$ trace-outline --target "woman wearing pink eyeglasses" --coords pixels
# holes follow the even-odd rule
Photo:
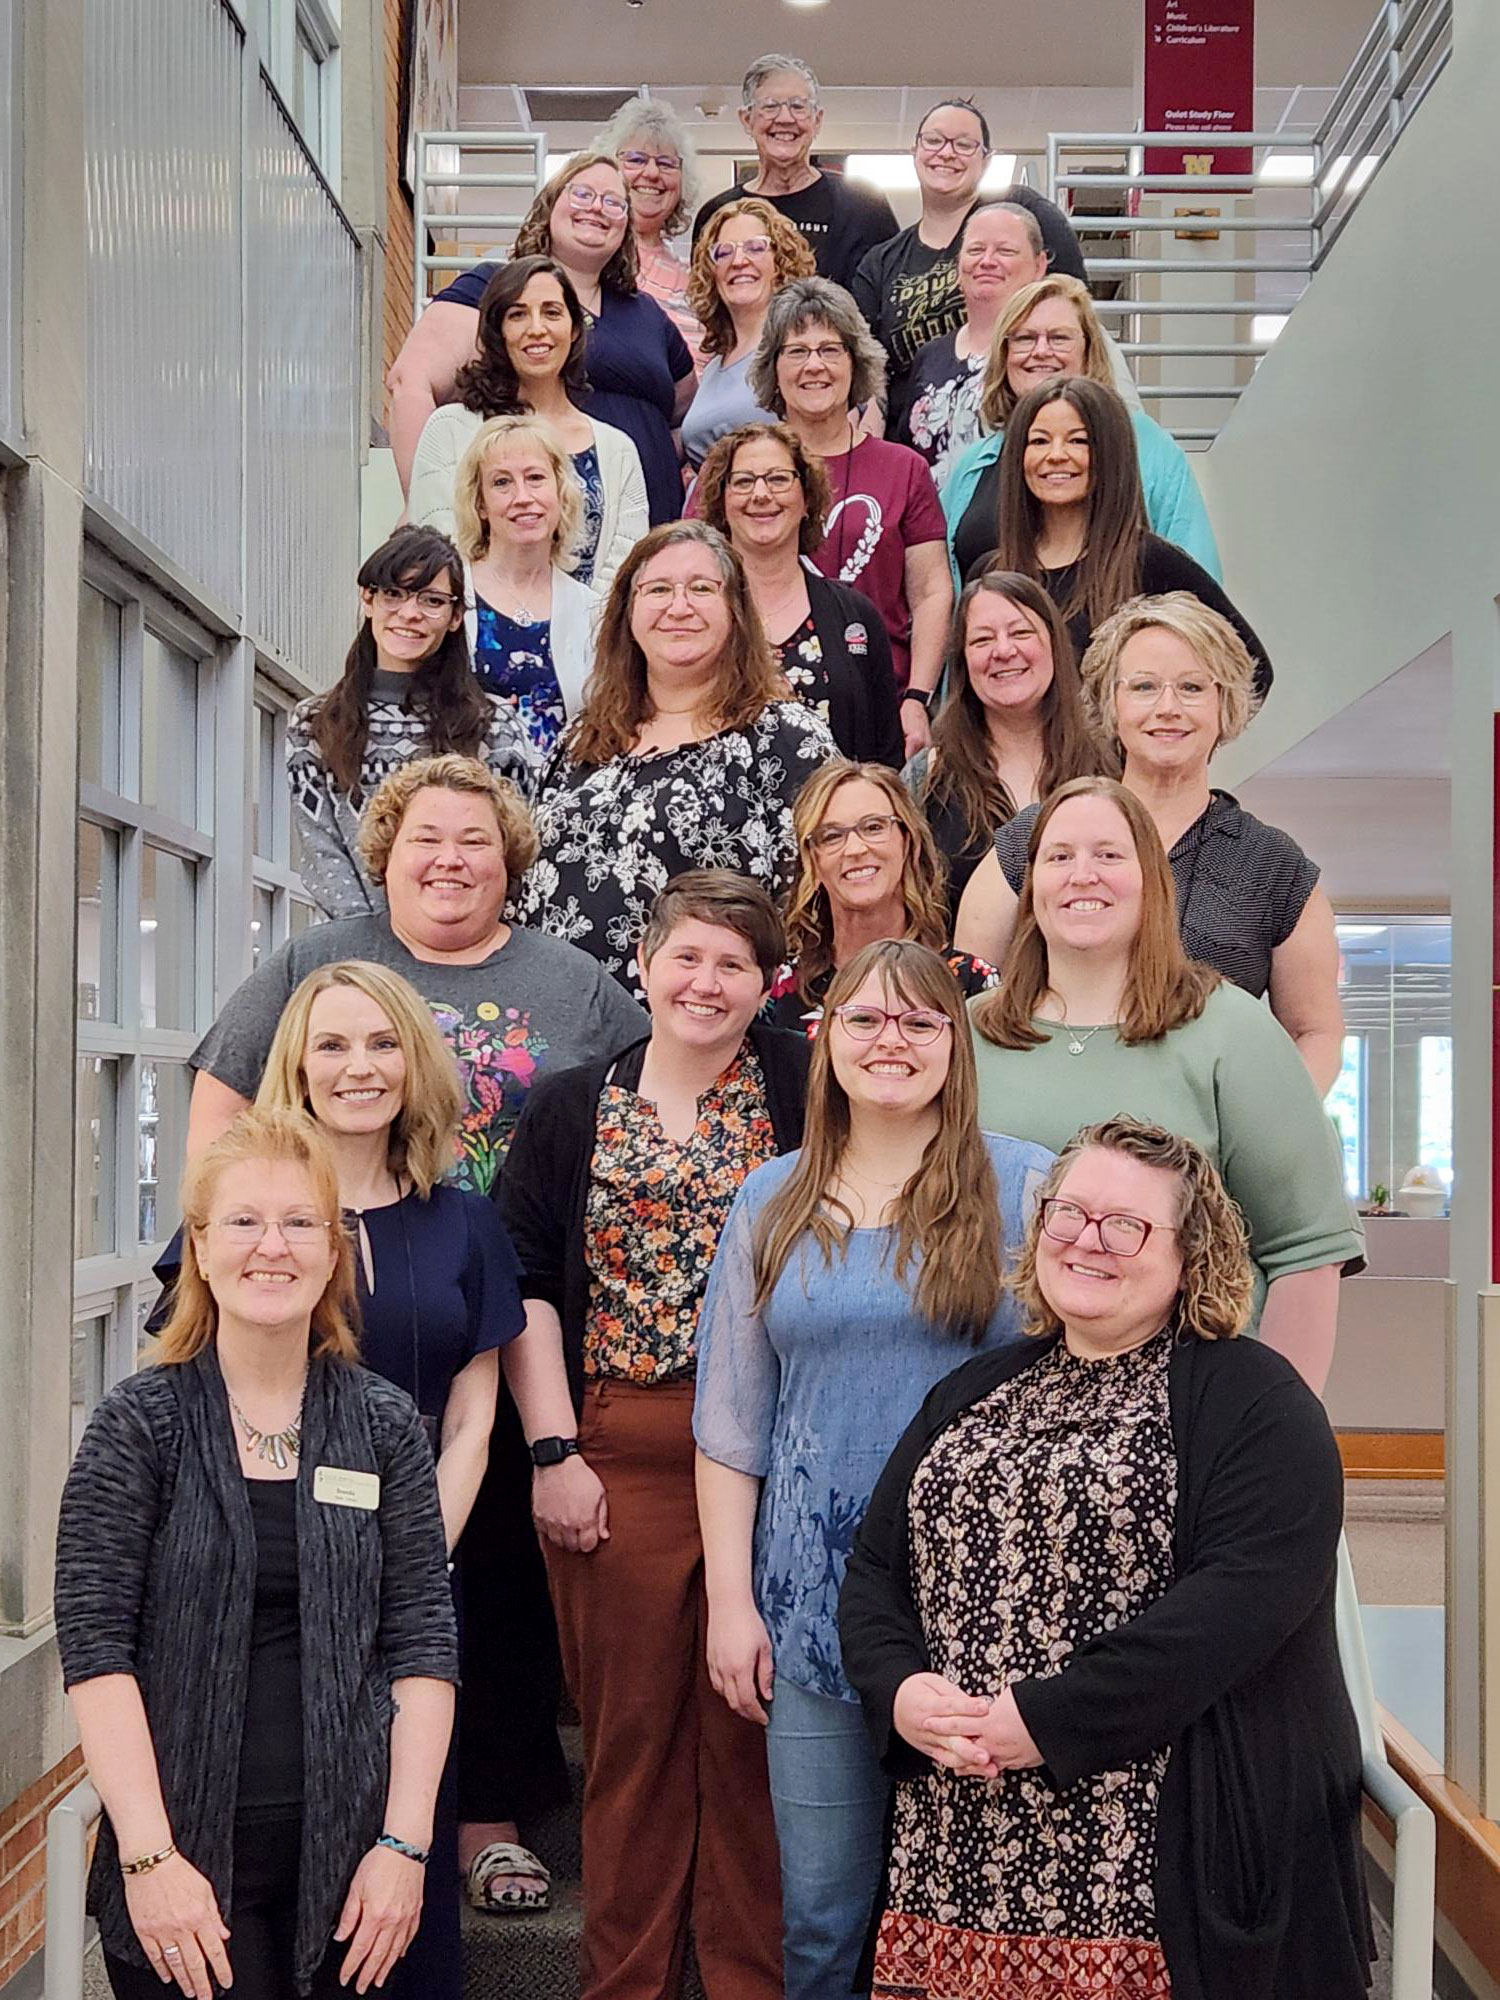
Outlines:
[[[694,247],[688,297],[701,322],[706,360],[695,398],[683,422],[683,454],[692,467],[700,466],[715,441],[746,424],[771,420],[748,386],[748,374],[774,293],[791,280],[815,274],[814,256],[803,234],[767,202],[751,196],[716,210],[701,232]]]

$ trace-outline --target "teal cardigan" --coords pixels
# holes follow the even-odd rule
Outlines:
[[[1187,456],[1173,438],[1141,409],[1129,412],[1136,435],[1140,470],[1149,526],[1154,533],[1186,550],[1217,582],[1223,579],[1214,534]],[[973,442],[955,463],[939,495],[947,524],[950,561],[956,590],[963,587],[953,557],[953,540],[984,470],[999,458],[1004,432],[993,432]]]

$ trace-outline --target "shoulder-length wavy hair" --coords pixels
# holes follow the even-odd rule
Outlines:
[[[805,512],[799,527],[798,553],[810,557],[823,545],[827,516],[832,504],[831,489],[822,459],[808,452],[797,433],[784,423],[756,422],[742,426],[715,442],[699,469],[695,500],[700,517],[733,542],[725,501],[726,487],[739,451],[752,443],[774,442],[787,453],[802,489]]]
[[[997,1182],[978,1122],[976,1071],[963,998],[952,973],[935,950],[914,940],[885,940],[866,946],[836,975],[827,997],[830,1020],[813,1044],[803,1145],[787,1181],[767,1203],[757,1223],[754,1249],[755,1303],[762,1306],[775,1288],[802,1235],[811,1234],[828,1262],[843,1248],[854,1219],[835,1191],[850,1132],[849,1102],[832,1062],[832,1048],[838,1029],[831,1011],[849,999],[870,976],[877,975],[895,1005],[940,1011],[951,1023],[949,1072],[939,1098],[940,1123],[919,1167],[895,1200],[892,1268],[898,1281],[905,1284],[913,1257],[920,1256],[915,1303],[925,1320],[956,1338],[978,1342],[991,1322],[1003,1289],[1003,1246]]]
[[[204,1275],[200,1251],[219,1183],[226,1170],[245,1163],[290,1164],[304,1168],[312,1185],[314,1207],[327,1224],[334,1253],[332,1272],[311,1315],[309,1353],[353,1364],[359,1361],[353,1253],[342,1223],[336,1167],[327,1140],[309,1116],[297,1109],[261,1109],[258,1105],[238,1115],[186,1170],[181,1195],[184,1240],[181,1266],[172,1294],[172,1308],[151,1353],[152,1362],[171,1365],[191,1361],[213,1341],[218,1327],[218,1307]]]
[[[618,164],[611,153],[589,150],[575,154],[541,187],[517,233],[512,250],[513,259],[538,255],[552,258],[551,214],[556,201],[574,179],[594,166],[605,165],[618,174]],[[621,245],[600,272],[601,287],[626,297],[637,291],[638,257],[634,235],[627,221]]]
[[[1102,736],[1119,748],[1116,692],[1124,650],[1130,639],[1143,631],[1162,628],[1180,638],[1194,654],[1205,676],[1218,688],[1220,716],[1216,748],[1239,737],[1256,711],[1255,664],[1239,633],[1224,617],[1187,591],[1176,591],[1130,599],[1095,628],[1082,665],[1084,695]]]
[[[932,724],[933,756],[922,791],[923,801],[956,807],[971,843],[986,839],[1017,812],[1019,805],[995,771],[984,707],[972,685],[965,659],[970,610],[980,597],[1002,598],[1017,608],[1043,633],[1050,651],[1054,674],[1038,708],[1044,754],[1038,774],[1038,794],[1043,797],[1070,779],[1107,769],[1113,760],[1094,735],[1084,703],[1071,640],[1057,608],[1042,585],[1017,573],[992,570],[965,586],[958,599],[950,631],[946,669],[948,693]]]
[[[638,540],[615,575],[600,623],[593,670],[586,684],[582,705],[565,738],[573,762],[593,768],[629,752],[652,713],[646,658],[630,627],[635,584],[642,570],[666,548],[693,543],[710,551],[723,579],[731,629],[721,658],[712,709],[718,728],[729,730],[749,728],[772,701],[787,698],[789,691],[768,644],[750,593],[740,557],[721,533],[702,520],[680,520],[660,525]]]
[[[743,215],[761,224],[771,244],[774,270],[773,293],[792,281],[816,275],[815,257],[802,233],[764,199],[750,196],[729,203],[712,214],[694,246],[687,289],[687,304],[705,330],[702,345],[705,355],[723,357],[733,349],[736,335],[732,317],[720,291],[712,251],[728,222]]]
[[[689,228],[698,204],[700,186],[696,152],[684,121],[666,100],[633,97],[626,100],[593,141],[592,150],[618,160],[623,151],[642,148],[641,141],[671,147],[680,161],[681,189],[678,203],[662,226],[663,236],[679,235]]]
[[[524,413],[489,418],[477,431],[461,457],[454,478],[453,508],[457,546],[468,562],[480,562],[489,551],[491,530],[481,502],[486,461],[494,448],[514,440],[533,441],[546,456],[552,468],[559,497],[559,519],[552,538],[553,564],[570,571],[576,563],[576,548],[583,524],[585,505],[581,483],[570,456],[554,428],[543,419]]]
[[[1012,335],[1021,330],[1035,308],[1048,299],[1059,298],[1072,305],[1078,318],[1083,340],[1083,361],[1077,375],[1112,387],[1113,374],[1102,328],[1086,285],[1067,274],[1050,274],[1019,289],[1004,307],[992,334],[981,386],[979,413],[982,430],[990,432],[1004,429],[1019,398],[1008,381],[1009,343]]]
[[[473,674],[465,627],[460,620],[411,675],[406,705],[421,718],[430,752],[476,756],[487,737],[491,708]],[[371,687],[379,660],[369,616],[362,618],[339,680],[318,702],[309,719],[310,733],[332,778],[357,811],[362,801],[362,764],[368,736]],[[418,590],[436,586],[452,593],[458,611],[467,600],[463,562],[450,539],[431,527],[404,526],[396,530],[360,567],[356,581],[362,593],[387,588]]]
[[[817,324],[827,324],[846,347],[852,367],[849,407],[861,407],[884,392],[887,369],[886,356],[848,290],[820,276],[794,279],[772,297],[759,344],[747,373],[747,384],[758,405],[784,418],[787,408],[776,377],[781,352],[794,336]]]
[[[283,1008],[254,1103],[260,1111],[300,1111],[315,1117],[307,1097],[305,1061],[313,1005],[321,994],[335,988],[358,990],[383,1011],[394,1030],[406,1064],[403,1102],[389,1128],[387,1162],[392,1174],[407,1176],[424,1200],[454,1163],[463,1098],[456,1063],[423,999],[407,981],[389,969],[367,961],[341,961],[318,967],[301,981]]]
[[[568,273],[552,256],[540,254],[516,257],[496,269],[479,303],[476,357],[459,370],[455,383],[458,400],[465,407],[485,417],[520,413],[527,408],[505,337],[505,317],[534,277],[547,274],[558,282],[573,333],[560,373],[561,384],[570,401],[577,404],[588,392],[585,364],[587,319]]]
[[[1182,1281],[1173,1322],[1179,1334],[1207,1340],[1230,1339],[1242,1333],[1249,1320],[1254,1284],[1246,1224],[1211,1161],[1191,1140],[1132,1116],[1121,1114],[1081,1129],[1065,1144],[1044,1181],[1008,1282],[1025,1315],[1025,1331],[1035,1337],[1060,1331],[1062,1319],[1045,1296],[1036,1271],[1043,1203],[1061,1192],[1069,1170],[1083,1152],[1095,1149],[1117,1154],[1176,1176],[1178,1185],[1177,1241],[1182,1263]]]
[[[1118,1027],[1119,1039],[1127,1045],[1153,1041],[1197,1018],[1222,977],[1214,968],[1188,958],[1181,941],[1173,877],[1157,829],[1145,806],[1117,780],[1102,776],[1082,776],[1059,787],[1043,803],[1031,834],[1015,929],[1000,986],[978,999],[970,1011],[974,1026],[987,1040],[1001,1047],[1029,1050],[1047,1039],[1032,1023],[1050,985],[1048,946],[1035,912],[1034,869],[1054,813],[1071,799],[1086,796],[1103,798],[1116,806],[1127,824],[1142,875],[1141,920],[1131,947]]]
[[[904,833],[901,889],[906,928],[903,936],[938,951],[949,941],[946,902],[946,864],[925,818],[899,776],[884,766],[839,757],[822,764],[807,781],[793,805],[793,825],[797,846],[797,874],[788,896],[786,918],[788,952],[796,968],[798,992],[809,1002],[832,963],[833,913],[827,891],[819,881],[813,859],[812,837],[832,809],[838,791],[850,782],[863,781],[881,790]]]
[[[1016,404],[1001,447],[996,551],[991,565],[1044,580],[1037,550],[1043,523],[1043,503],[1033,494],[1024,474],[1028,434],[1040,411],[1053,403],[1065,403],[1077,416],[1089,439],[1090,472],[1084,549],[1067,602],[1059,607],[1065,620],[1083,613],[1092,627],[1140,590],[1143,541],[1147,522],[1134,430],[1127,409],[1114,389],[1080,376],[1058,376],[1030,391]]]

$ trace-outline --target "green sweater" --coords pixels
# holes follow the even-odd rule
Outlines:
[[[1059,1151],[1078,1128],[1121,1112],[1151,1120],[1194,1141],[1214,1163],[1247,1222],[1252,1256],[1266,1284],[1287,1274],[1334,1264],[1362,1268],[1363,1236],[1343,1189],[1341,1161],[1333,1129],[1293,1043],[1264,1004],[1226,982],[1211,994],[1200,1017],[1154,1042],[1126,1046],[1107,1025],[1094,1034],[1077,1057],[1069,1053],[1070,1031],[1039,1019],[1035,1024],[1050,1039],[1032,1050],[1002,1049],[974,1034],[981,1126]]]

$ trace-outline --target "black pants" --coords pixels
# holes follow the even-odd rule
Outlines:
[[[236,1821],[232,1911],[223,1914],[233,1933],[226,1947],[233,1976],[232,2000],[297,2000],[293,1971],[293,1951],[300,1845],[300,1815]],[[136,1966],[105,1953],[105,1966],[115,2000],[164,2000],[180,1991],[174,1982],[165,1986],[152,1969]],[[310,1988],[313,2000],[346,2000],[349,1990],[338,1985],[337,1973],[348,1945],[332,1945]]]

